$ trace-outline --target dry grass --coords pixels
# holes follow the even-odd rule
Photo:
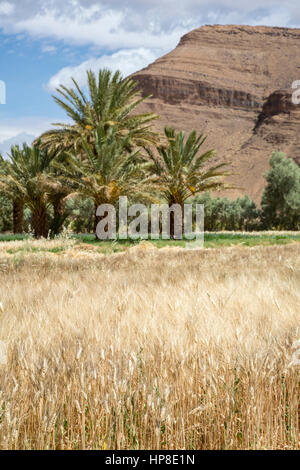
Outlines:
[[[296,244],[280,247],[233,248],[192,252],[178,249],[156,249],[145,244],[123,253],[107,256],[70,247],[66,253],[26,253],[21,260],[0,252],[0,302],[0,339],[9,341],[8,363],[0,367],[0,449],[299,449],[299,366],[291,365],[292,343],[300,338],[300,246]]]

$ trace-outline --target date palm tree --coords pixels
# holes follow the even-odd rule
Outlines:
[[[13,230],[14,234],[22,234],[24,230],[24,201],[22,193],[16,191],[12,193],[9,189],[6,183],[10,172],[10,164],[6,159],[5,161],[1,155],[0,157],[0,193],[7,196],[11,197],[13,205]]]
[[[40,181],[47,195],[48,200],[51,205],[53,209],[53,216],[51,222],[49,226],[49,233],[51,237],[55,237],[57,235],[62,232],[63,225],[68,215],[66,208],[66,203],[72,191],[64,182],[62,177],[63,173],[63,165],[60,171],[51,164],[49,172],[41,174]]]
[[[159,117],[153,113],[137,114],[135,111],[138,105],[146,99],[141,97],[134,81],[130,78],[124,79],[119,71],[113,73],[105,68],[99,71],[98,78],[90,69],[87,74],[88,95],[84,91],[72,77],[74,88],[69,88],[61,84],[57,90],[58,96],[53,96],[54,100],[67,114],[71,121],[70,124],[55,123],[56,129],[50,130],[41,135],[42,146],[51,150],[68,151],[72,150],[76,152],[80,151],[82,137],[90,143],[93,138],[95,130],[100,124],[106,132],[112,127],[116,128],[115,138],[131,137],[127,141],[129,151],[134,147],[142,147],[157,143],[158,134],[153,131],[150,126],[153,120]]]
[[[199,152],[206,139],[202,134],[198,136],[195,131],[192,131],[185,141],[185,134],[183,131],[176,133],[174,128],[164,128],[165,142],[157,147],[158,154],[154,153],[150,148],[146,149],[146,155],[145,159],[148,163],[147,170],[152,175],[153,181],[158,188],[159,192],[167,202],[170,208],[174,204],[179,204],[183,210],[184,203],[187,199],[205,191],[222,189],[226,187],[223,181],[223,177],[231,174],[223,170],[228,164],[223,163],[213,166],[208,166],[207,163],[215,154],[214,150],[209,150],[203,153]],[[172,238],[174,235],[174,215],[171,211],[171,225],[170,229]]]
[[[139,200],[149,201],[151,197],[149,194],[149,176],[143,172],[143,167],[144,163],[138,150],[133,150],[128,153],[128,146],[131,138],[130,134],[122,139],[117,139],[118,128],[112,127],[107,131],[103,126],[99,126],[94,130],[93,143],[90,143],[86,138],[82,137],[81,140],[82,154],[80,159],[75,153],[66,153],[63,162],[63,167],[60,163],[56,163],[57,168],[61,168],[64,175],[62,179],[64,185],[68,185],[73,195],[80,195],[93,200],[95,205],[95,209],[102,204],[110,204],[115,205],[121,196],[126,196],[134,201],[138,196]],[[97,222],[95,218],[95,227]]]
[[[47,237],[48,233],[48,224],[47,209],[50,203],[46,190],[44,181],[45,177],[50,168],[51,163],[55,157],[55,155],[40,149],[37,145],[32,147],[24,144],[22,148],[18,146],[12,147],[9,159],[6,163],[4,173],[0,173],[0,189],[14,201],[14,204],[18,204],[18,210],[22,212],[25,205],[31,210],[34,233],[36,238]],[[18,214],[19,220],[22,220],[22,215]]]

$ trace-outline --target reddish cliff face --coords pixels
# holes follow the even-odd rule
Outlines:
[[[293,104],[292,95],[292,90],[276,90],[270,95],[262,106],[262,110],[258,117],[256,126],[255,130],[257,130],[264,124],[271,124],[275,122],[273,117],[281,115],[292,115],[296,116],[298,109],[300,109],[298,105]]]
[[[182,129],[188,132],[194,129],[207,135],[206,146],[217,150],[216,161],[231,161],[231,167],[236,175],[231,179],[240,188],[227,194],[231,197],[247,193],[259,202],[265,183],[263,174],[268,168],[268,164],[272,150],[281,150],[300,163],[300,144],[298,138],[300,127],[300,106],[293,105],[291,99],[293,81],[300,80],[300,30],[296,29],[240,26],[204,26],[185,35],[181,40],[177,48],[133,76],[145,95],[153,94],[141,107],[145,111],[154,111],[162,117],[156,124],[161,129],[166,125],[174,126],[178,130]]]

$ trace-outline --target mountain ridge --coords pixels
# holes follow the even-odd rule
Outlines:
[[[300,159],[300,147],[297,136],[300,130],[300,107],[293,104],[291,98],[293,81],[300,79],[300,29],[260,26],[232,25],[206,25],[189,32],[182,37],[175,49],[132,76],[137,82],[144,96],[151,94],[153,96],[140,105],[140,112],[155,112],[162,117],[155,125],[160,131],[166,125],[188,132],[194,129],[198,132],[207,135],[206,148],[213,148],[217,150],[216,162],[227,161],[236,175],[231,178],[231,182],[242,189],[232,190],[226,193],[230,197],[236,197],[247,193],[259,203],[265,184],[263,175],[269,166],[269,160],[273,150],[282,151],[299,163]]]

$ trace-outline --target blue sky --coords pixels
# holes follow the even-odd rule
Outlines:
[[[37,135],[48,128],[52,122],[65,121],[65,115],[52,100],[51,95],[60,82],[69,85],[71,76],[75,76],[81,85],[84,85],[86,69],[91,68],[95,70],[104,66],[114,70],[118,68],[127,75],[147,65],[176,46],[181,36],[192,29],[205,24],[260,24],[276,26],[300,26],[300,5],[297,0],[260,0],[245,1],[229,0],[186,0],[175,6],[173,0],[64,0],[0,0],[0,80],[5,81],[7,90],[6,105],[0,105],[0,142],[22,133]]]

